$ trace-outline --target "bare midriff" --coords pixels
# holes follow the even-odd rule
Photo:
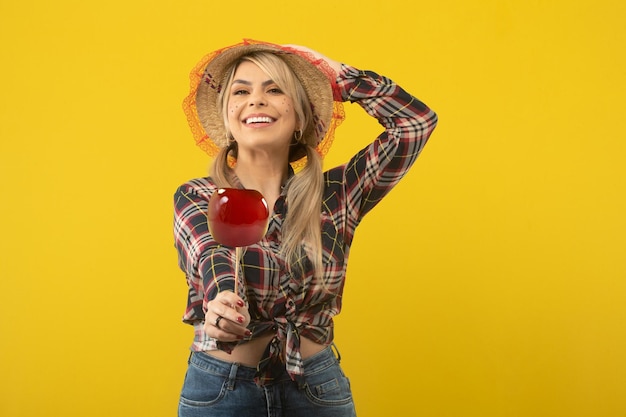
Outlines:
[[[251,367],[256,367],[260,361],[268,345],[274,336],[274,333],[269,333],[260,336],[248,342],[236,346],[230,354],[220,350],[205,351],[205,353],[224,361],[236,363]],[[314,342],[302,336],[300,340],[300,350],[302,358],[305,359],[314,355],[324,349],[324,345]]]

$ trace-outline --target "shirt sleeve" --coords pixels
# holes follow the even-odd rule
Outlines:
[[[359,152],[345,165],[339,168],[342,172],[348,219],[354,228],[362,219],[400,180],[414,163],[437,124],[437,115],[426,105],[408,93],[391,80],[372,71],[362,71],[344,64],[337,80],[337,84],[343,100],[359,104],[368,114],[376,118],[385,129],[375,140]]]
[[[215,297],[221,291],[234,289],[234,260],[232,251],[216,242],[209,231],[207,216],[210,191],[197,189],[193,184],[187,183],[176,190],[174,197],[174,230],[175,244],[178,254],[179,265],[185,274],[189,285],[190,297],[190,304],[184,321],[203,320],[206,303]]]

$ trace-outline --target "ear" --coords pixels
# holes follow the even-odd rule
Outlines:
[[[305,127],[303,122],[300,120],[300,116],[299,118],[296,111],[296,129],[294,130],[303,132]]]

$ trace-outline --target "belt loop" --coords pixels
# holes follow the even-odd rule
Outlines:
[[[337,361],[339,364],[341,360],[341,356],[339,351],[335,343],[333,342],[331,345],[331,351],[332,349],[335,353],[335,356],[337,360]]]
[[[231,391],[234,390],[235,386],[235,381],[238,369],[240,365],[237,363],[233,363],[230,370],[227,383],[226,388]]]

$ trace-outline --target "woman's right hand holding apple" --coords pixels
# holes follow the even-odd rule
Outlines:
[[[235,342],[243,339],[251,334],[247,327],[250,322],[250,316],[245,301],[231,291],[224,291],[219,293],[215,298],[207,303],[207,309],[205,316],[204,331],[210,337],[222,342]]]

